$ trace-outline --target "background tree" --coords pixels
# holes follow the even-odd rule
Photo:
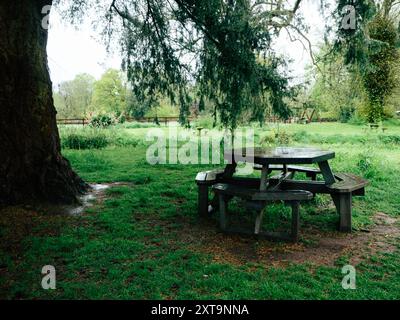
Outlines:
[[[148,103],[145,102],[147,101],[139,101],[132,91],[128,89],[127,92],[127,97],[126,110],[127,114],[135,119],[142,119],[146,114],[153,106]]]
[[[73,80],[62,82],[54,93],[54,101],[57,112],[59,118],[84,118],[88,115],[89,107],[92,103],[93,89],[95,81],[94,77],[88,74],[78,74]]]
[[[350,0],[338,0],[338,11],[340,19],[342,19],[342,12],[347,5],[355,5],[356,28],[339,28],[338,33],[338,40],[335,48],[344,53],[345,63],[350,66],[352,72],[356,72],[360,75],[362,84],[366,94],[368,101],[366,109],[367,119],[370,122],[377,122],[383,119],[385,101],[391,96],[397,84],[395,70],[395,65],[398,61],[398,26],[396,23],[397,12],[399,3],[393,0],[374,1],[368,0],[348,1]]]
[[[343,122],[347,122],[355,115],[356,111],[361,112],[364,100],[363,87],[358,73],[351,73],[348,68],[344,65],[344,58],[339,55],[330,55],[333,46],[329,45],[322,48],[316,58],[318,64],[318,68],[314,68],[309,76],[313,78],[313,84],[309,91],[309,95],[308,99],[317,107],[321,117],[336,120]]]
[[[392,93],[390,94],[385,102],[385,107],[386,107],[384,111],[385,113],[385,117],[389,118],[394,116],[396,112],[396,111],[400,110],[400,56],[397,62],[394,67],[393,72],[395,77],[395,81],[396,85]]]
[[[369,103],[367,107],[367,119],[370,123],[382,120],[384,113],[384,107],[385,103],[390,96],[396,86],[396,77],[394,71],[394,67],[398,60],[398,52],[396,46],[398,36],[396,27],[390,17],[380,12],[379,12],[368,26],[371,39],[378,42],[378,49],[372,48],[368,55],[368,59],[371,65],[363,74],[363,83],[368,96]]]
[[[207,98],[214,106],[214,112],[225,126],[234,129],[238,124],[242,114],[253,110],[256,117],[262,117],[258,103],[264,100],[256,97],[267,96],[271,106],[276,113],[286,117],[290,112],[283,98],[291,94],[286,75],[282,74],[282,60],[276,57],[272,46],[272,40],[279,34],[280,30],[291,25],[301,29],[301,25],[295,17],[302,0],[290,1],[274,0],[269,2],[254,0],[191,0],[185,1],[141,0],[133,1],[113,0],[107,9],[104,5],[101,10],[107,10],[107,23],[104,34],[115,35],[115,30],[122,30],[122,35],[120,40],[123,45],[124,65],[135,93],[139,101],[158,92],[169,97],[173,103],[179,105],[181,122],[186,122],[192,100],[189,89],[195,80],[201,100]],[[70,12],[74,17],[80,9],[94,6],[100,2],[95,0],[74,1],[74,5],[70,6]],[[261,64],[257,60],[258,56],[267,57],[268,63]]]
[[[118,70],[112,69],[108,69],[102,76],[100,80],[96,81],[94,85],[93,96],[91,106],[91,112],[98,113],[108,113],[112,114],[117,115],[121,114],[126,108],[127,89],[123,79],[122,73]]]

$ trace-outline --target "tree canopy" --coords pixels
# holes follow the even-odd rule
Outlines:
[[[377,122],[381,120],[384,114],[384,107],[387,100],[391,95],[398,84],[396,73],[397,68],[395,67],[399,59],[398,46],[399,48],[399,16],[400,2],[393,0],[362,0],[354,1],[338,0],[338,18],[347,5],[352,4],[355,6],[356,28],[339,28],[337,34],[337,39],[335,47],[338,51],[344,55],[345,59],[344,63],[348,65],[354,73],[358,73],[361,77],[361,81],[367,97],[367,120],[370,122]]]
[[[108,113],[119,114],[123,112],[126,108],[126,86],[122,75],[120,71],[113,69],[108,69],[102,76],[100,80],[95,82],[94,86],[93,97],[91,105],[91,111],[99,113],[99,112]]]
[[[283,98],[291,95],[288,77],[284,73],[285,62],[275,53],[271,41],[278,35],[280,30],[289,25],[301,25],[300,19],[294,19],[302,0],[291,1],[227,0],[143,0],[131,1],[115,0],[111,1],[89,0],[64,1],[72,16],[76,17],[90,7],[104,8],[105,16],[104,35],[119,35],[124,54],[124,65],[136,96],[139,98],[159,93],[166,95],[175,103],[179,105],[181,122],[186,121],[193,98],[188,92],[188,88],[195,83],[198,89],[197,98],[201,101],[207,99],[214,104],[214,116],[219,118],[224,125],[232,129],[236,127],[243,112],[250,110],[257,119],[265,116],[265,96],[275,113],[286,117],[291,113]]]
[[[54,101],[59,117],[64,118],[74,117],[80,118],[84,117],[88,114],[90,106],[92,102],[93,89],[95,81],[94,77],[88,74],[78,74],[73,80],[60,83],[54,94]]]
[[[299,14],[299,8],[306,0],[274,0],[270,1],[254,0],[137,0],[133,1],[117,0],[58,0],[67,8],[66,12],[75,20],[90,8],[96,8],[96,13],[103,11],[104,15],[96,22],[103,27],[103,37],[119,41],[123,54],[123,65],[138,101],[146,101],[149,97],[168,96],[172,103],[179,105],[181,122],[185,123],[194,99],[203,107],[205,100],[212,104],[214,117],[219,119],[224,126],[235,129],[246,113],[246,118],[263,121],[269,108],[282,117],[288,117],[291,112],[285,98],[293,96],[294,90],[290,86],[289,75],[285,72],[286,62],[274,49],[273,43],[282,29],[291,30],[304,39],[305,22]],[[368,101],[368,119],[373,122],[382,117],[385,100],[389,97],[395,85],[393,62],[397,61],[398,31],[398,2],[391,0],[335,0],[336,24],[332,29],[336,31],[334,50],[343,56],[343,64],[350,66],[359,73]],[[346,27],[343,21],[349,12],[350,25]],[[192,87],[196,87],[196,95],[188,93]],[[321,0],[321,8],[329,5]]]

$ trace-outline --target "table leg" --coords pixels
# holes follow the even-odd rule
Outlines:
[[[265,166],[263,166],[262,170],[260,186],[260,191],[266,191],[268,186],[267,187],[267,182],[269,170],[269,166],[267,165]]]
[[[268,187],[267,180],[268,182],[269,166],[270,165],[266,165],[262,167],[262,171],[260,185],[260,191],[266,191]],[[260,233],[263,216],[263,210],[260,210],[260,211],[257,215],[255,223],[255,229],[254,233],[257,235]]]
[[[237,164],[235,163],[231,163],[233,164],[227,164],[227,165],[224,171],[223,178],[224,179],[228,179],[232,178],[235,172],[236,172]]]
[[[331,169],[329,165],[328,161],[318,162],[319,167],[324,178],[326,184],[329,185],[335,183],[335,178]]]
[[[236,171],[237,164],[235,163],[231,163],[233,164],[227,164],[225,168],[221,181],[223,184],[224,180],[228,180],[231,179]],[[218,209],[219,205],[218,198],[215,194],[213,198],[210,202],[211,208],[211,212],[214,212],[217,207]]]
[[[292,211],[292,216],[291,233],[291,237],[293,242],[297,242],[299,239],[300,219],[300,206],[298,201],[294,201],[291,203]]]
[[[198,215],[203,218],[208,218],[209,214],[208,209],[209,204],[208,197],[208,192],[209,186],[207,185],[198,185]]]
[[[344,232],[348,232],[349,234],[352,230],[352,193],[345,193],[341,194],[332,194],[332,197],[338,212],[340,218],[339,227],[339,231]]]
[[[258,214],[256,218],[255,225],[255,230],[254,232],[257,236],[260,233],[261,227],[263,216],[263,210],[261,210]]]
[[[224,196],[225,195],[219,195],[220,214],[220,226],[221,230],[226,231],[227,227],[227,222],[228,224],[227,217],[227,202]]]

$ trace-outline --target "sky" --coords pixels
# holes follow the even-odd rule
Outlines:
[[[71,26],[68,22],[64,22],[56,11],[52,10],[50,17],[50,23],[48,44],[47,48],[50,72],[54,87],[63,81],[72,80],[78,73],[88,73],[99,79],[104,71],[110,68],[121,68],[121,59],[117,49],[112,55],[107,53],[105,47],[92,27],[89,21],[85,21],[81,26]],[[310,55],[300,42],[292,42],[284,31],[274,45],[277,51],[289,58],[295,60],[289,65],[290,76],[298,80],[294,82],[301,82],[304,77],[304,68],[311,63]],[[301,14],[305,17],[305,21],[310,28],[306,35],[311,40],[316,51],[318,41],[322,38],[324,27],[324,22],[317,8],[318,4],[320,0],[307,0],[300,6]]]
[[[50,74],[53,85],[57,85],[63,81],[72,80],[77,74],[86,73],[93,75],[97,79],[109,68],[115,68],[119,69],[121,66],[121,57],[117,54],[107,54],[104,44],[100,41],[98,36],[92,28],[89,22],[87,21],[77,29],[67,22],[63,22],[58,13],[53,10],[50,16],[50,24],[47,49]]]

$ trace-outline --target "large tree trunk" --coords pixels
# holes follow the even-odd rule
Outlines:
[[[78,194],[84,192],[87,186],[72,170],[68,161],[61,156],[60,141],[56,121],[56,111],[54,107],[52,95],[52,85],[48,71],[46,47],[48,31],[42,27],[42,20],[45,15],[41,13],[43,6],[52,4],[52,0],[15,0],[7,1],[1,0],[0,5],[0,203],[7,204],[41,202],[74,202]]]

